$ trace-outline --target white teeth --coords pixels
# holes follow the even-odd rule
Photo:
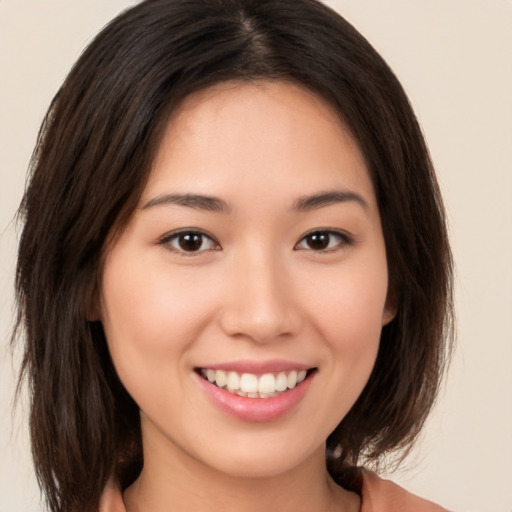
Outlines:
[[[297,382],[297,371],[292,371],[288,376],[287,383],[287,387],[290,389],[294,388],[296,386]]]
[[[288,380],[287,375],[283,372],[282,372],[277,375],[275,386],[276,391],[281,391],[279,392],[286,390],[288,386]]]
[[[227,374],[223,371],[221,370],[217,370],[215,376],[215,381],[217,386],[219,387],[223,387],[226,385],[227,381]]]
[[[258,393],[258,379],[256,375],[247,373],[243,373],[240,379],[240,388],[243,392],[250,393]]]
[[[229,372],[227,379],[227,387],[230,391],[239,390],[240,388],[240,377],[238,373],[231,371],[233,372]]]
[[[307,370],[293,370],[289,372],[279,372],[278,374],[268,373],[259,376],[255,374],[247,373],[240,374],[234,371],[230,371],[207,369],[201,369],[201,375],[211,383],[232,393],[243,397],[256,398],[270,398],[275,396],[288,389],[292,389],[305,380],[307,374]]]
[[[274,374],[268,373],[261,376],[258,382],[258,389],[259,393],[264,393],[266,394],[275,392],[275,379]]]

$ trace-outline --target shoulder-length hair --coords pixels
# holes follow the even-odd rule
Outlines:
[[[19,211],[24,224],[19,248],[16,283],[18,322],[13,338],[25,337],[24,356],[20,379],[27,378],[31,402],[30,423],[33,456],[38,480],[52,512],[94,510],[107,479],[114,474],[124,487],[135,479],[143,464],[138,408],[121,384],[112,365],[101,323],[88,321],[87,314],[101,278],[102,255],[107,239],[124,227],[143,190],[165,125],[173,109],[190,93],[226,81],[282,80],[302,85],[327,100],[355,137],[366,159],[379,206],[386,247],[390,280],[390,295],[397,312],[395,319],[383,328],[377,360],[372,375],[358,400],[327,440],[327,468],[343,483],[345,467],[378,461],[385,453],[407,451],[417,436],[434,401],[452,337],[452,262],[441,198],[426,144],[404,91],[391,70],[361,34],[334,11],[315,0],[147,0],[121,14],[102,30],[80,57],[56,95],[45,117],[32,159],[28,185]]]

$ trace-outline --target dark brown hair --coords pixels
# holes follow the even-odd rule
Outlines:
[[[452,266],[442,203],[426,145],[406,95],[391,70],[368,42],[337,13],[315,0],[147,0],[125,12],[108,24],[82,54],[54,99],[44,120],[31,164],[29,181],[19,213],[24,223],[19,249],[16,286],[18,309],[17,338],[22,332],[26,341],[21,377],[27,377],[31,401],[30,428],[36,473],[50,509],[54,512],[92,511],[109,476],[115,475],[124,487],[134,480],[143,465],[138,408],[116,377],[101,324],[87,321],[87,312],[101,277],[101,260],[107,237],[121,229],[136,205],[144,187],[165,124],[173,108],[190,93],[224,81],[282,80],[298,83],[326,99],[339,114],[360,145],[373,180],[383,226],[390,277],[390,296],[398,311],[394,320],[383,328],[378,359],[369,381],[355,405],[327,440],[329,471],[343,483],[345,467],[379,460],[384,454],[409,448],[419,432],[435,398],[451,341],[452,299]]]

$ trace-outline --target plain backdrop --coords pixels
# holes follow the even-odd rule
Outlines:
[[[404,467],[390,477],[413,491],[460,512],[512,512],[512,120],[512,1],[506,0],[333,0],[328,2],[359,29],[391,65],[407,91],[419,117],[436,166],[449,213],[451,235],[457,266],[458,346],[447,384],[419,443]],[[0,0],[0,425],[0,512],[42,511],[31,465],[26,430],[26,408],[22,403],[13,419],[12,407],[17,359],[11,360],[8,349],[8,339],[13,317],[12,296],[16,235],[12,220],[23,192],[25,172],[42,118],[49,102],[86,43],[111,17],[136,2],[125,0]]]

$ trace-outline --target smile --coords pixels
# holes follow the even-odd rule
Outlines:
[[[198,369],[199,375],[212,384],[232,394],[249,398],[270,398],[278,396],[283,393],[294,388],[305,380],[312,370],[298,370],[284,371],[276,373],[265,373],[261,375],[250,373],[239,373],[235,371],[230,371],[202,368]]]

